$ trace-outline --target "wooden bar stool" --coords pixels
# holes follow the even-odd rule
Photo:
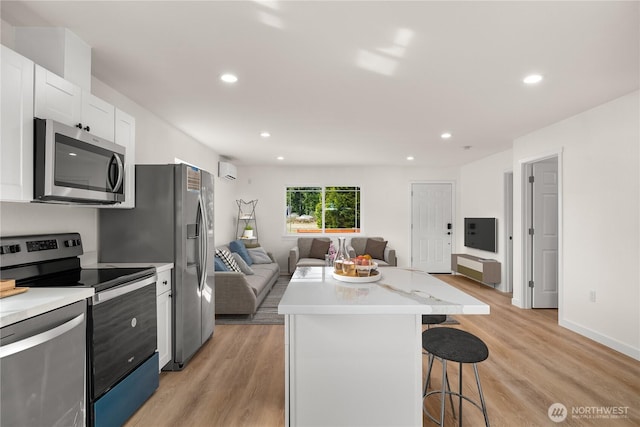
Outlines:
[[[445,395],[458,396],[459,400],[458,418],[459,426],[462,426],[462,399],[467,400],[483,412],[486,427],[490,426],[477,367],[477,363],[484,361],[488,358],[489,352],[485,343],[474,335],[462,330],[446,327],[439,327],[425,330],[422,335],[423,348],[432,356],[441,360],[443,368],[443,374],[442,389],[426,392],[426,384],[423,400],[435,393],[441,393],[441,416],[439,421],[425,410],[426,415],[438,425],[444,426],[445,408]],[[480,399],[480,404],[466,396],[462,394],[462,367],[463,363],[472,363]],[[448,361],[459,363],[459,385],[458,392],[453,392],[448,385],[446,366]],[[426,381],[428,385],[432,368],[432,360],[430,360]]]

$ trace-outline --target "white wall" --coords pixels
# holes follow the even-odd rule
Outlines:
[[[218,199],[227,200],[235,193],[235,183],[221,180],[217,176],[218,153],[180,131],[149,111],[95,78],[92,78],[92,93],[135,117],[136,121],[136,163],[150,164],[155,163],[173,163],[176,158],[196,165],[216,175],[215,192],[215,218],[224,218],[235,212],[234,207],[226,203],[218,203]],[[55,233],[77,231],[82,235],[85,254],[81,258],[83,265],[97,262],[97,209],[62,205],[1,202],[0,207],[0,235],[8,235],[43,233]],[[13,33],[10,25],[2,20],[2,43],[11,48],[13,47]],[[216,221],[216,240],[227,241],[233,235]]]
[[[640,360],[640,174],[640,99],[638,91],[630,94],[515,140],[514,147],[514,236],[522,236],[522,170],[523,164],[550,154],[561,153],[561,190],[563,195],[561,215],[561,255],[559,313],[559,324]],[[514,244],[514,304],[526,306],[521,244]],[[590,302],[591,291],[596,291],[596,302]]]
[[[185,134],[165,121],[118,92],[93,77],[92,82],[92,93],[132,115],[136,118],[136,164],[161,164],[174,163],[176,158],[210,172],[215,175],[215,242],[224,242],[233,236],[218,218],[224,219],[235,212],[235,204],[232,206],[225,202],[218,203],[218,200],[228,200],[235,192],[236,183],[217,178],[219,156],[215,151]]]
[[[504,241],[505,231],[504,208],[504,173],[512,170],[513,156],[512,150],[508,150],[468,164],[461,167],[460,174],[459,196],[461,201],[456,220],[456,245],[459,253],[465,253],[484,258],[495,259],[501,263],[502,270],[501,274],[502,282],[495,288],[501,291],[506,291],[505,268],[505,252]],[[464,247],[464,217],[494,217],[498,219],[498,252],[495,253]]]
[[[247,200],[258,199],[257,214],[259,236],[261,244],[276,257],[283,271],[287,271],[288,250],[296,244],[296,236],[285,236],[285,191],[287,186],[361,186],[361,228],[363,236],[381,236],[388,240],[388,245],[396,250],[399,266],[410,266],[410,225],[411,221],[410,198],[411,182],[444,181],[458,181],[458,168],[429,169],[416,167],[297,167],[238,166],[239,184],[237,198]],[[235,228],[236,215],[224,219],[225,223]],[[337,235],[331,234],[334,239]]]

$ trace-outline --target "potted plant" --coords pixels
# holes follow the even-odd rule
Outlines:
[[[243,236],[241,237],[246,238],[253,238],[253,228],[251,225],[247,224],[244,228]]]

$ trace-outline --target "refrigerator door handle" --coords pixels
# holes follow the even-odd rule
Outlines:
[[[206,217],[202,197],[199,197],[198,208],[199,240],[199,249],[200,253],[199,262],[199,288],[201,292],[204,288],[207,275],[207,251],[208,247],[207,236],[207,232],[208,228],[206,222]]]

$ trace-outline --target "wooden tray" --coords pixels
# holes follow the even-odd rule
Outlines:
[[[10,290],[15,288],[15,280],[13,279],[0,279],[0,291]]]
[[[25,287],[17,287],[19,288],[14,288],[0,291],[0,298],[4,298],[10,296],[20,294],[24,292],[28,291],[29,288]]]

